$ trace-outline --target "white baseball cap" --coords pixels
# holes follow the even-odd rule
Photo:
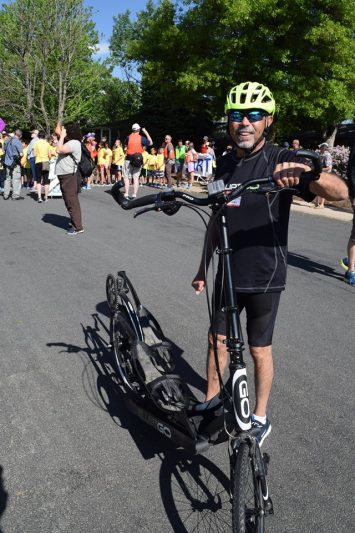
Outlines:
[[[132,126],[132,130],[135,131],[139,131],[141,128],[139,124],[138,123],[134,123]]]

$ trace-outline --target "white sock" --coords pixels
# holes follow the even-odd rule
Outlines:
[[[253,415],[253,419],[254,419],[264,425],[266,424],[267,416],[266,418],[266,414],[264,417],[258,416],[254,414]]]

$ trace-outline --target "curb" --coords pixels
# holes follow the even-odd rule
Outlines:
[[[290,209],[294,212],[298,212],[307,214],[313,216],[317,216],[325,218],[329,218],[341,221],[347,222],[351,222],[353,218],[353,213],[349,210],[342,208],[338,208],[334,206],[328,204],[323,208],[315,208],[314,204],[294,199]]]

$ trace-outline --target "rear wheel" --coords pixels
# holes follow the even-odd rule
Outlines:
[[[113,314],[111,323],[112,333],[112,341],[114,352],[115,360],[120,379],[125,388],[136,393],[141,393],[142,391],[132,363],[131,353],[132,343],[137,339],[133,329],[130,324],[128,319],[123,311],[119,310]]]
[[[108,305],[112,314],[115,311],[117,303],[117,288],[116,281],[115,277],[111,274],[109,274],[106,279],[106,294]]]
[[[258,457],[252,458],[250,451],[250,445],[246,442],[242,442],[238,450],[235,460],[231,482],[232,484],[232,511],[233,533],[264,533],[265,518],[263,505],[262,490],[260,480],[255,470],[255,465],[261,459],[259,450],[256,451]]]

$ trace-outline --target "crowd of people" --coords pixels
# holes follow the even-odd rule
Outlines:
[[[129,171],[129,162],[136,149],[140,151],[134,144],[134,138],[143,139],[141,151],[142,159],[139,165],[138,187],[147,184],[159,187],[172,187],[172,175],[176,176],[175,186],[180,187],[191,188],[194,177],[195,164],[198,159],[205,159],[210,161],[210,178],[216,167],[216,160],[214,144],[205,135],[198,152],[192,142],[180,140],[174,146],[170,135],[165,136],[164,140],[155,146],[151,138],[145,129],[141,129],[137,123],[132,126],[132,134],[127,137],[124,142],[117,138],[110,147],[106,137],[97,140],[95,133],[89,132],[83,136],[82,141],[90,152],[94,165],[93,175],[84,180],[83,189],[89,190],[94,186],[108,186],[124,177],[125,173]],[[14,180],[17,185],[18,171],[21,186],[36,194],[39,202],[48,201],[49,171],[49,163],[58,157],[57,146],[59,138],[56,133],[49,135],[35,129],[31,131],[31,140],[22,139],[22,133],[19,129],[12,133],[1,132],[0,137],[0,191],[7,200],[10,191],[5,193],[6,167],[4,163],[5,147],[8,140],[8,149],[12,155],[12,147],[19,158]],[[18,195],[17,190],[11,195],[15,199]],[[138,172],[134,171],[134,180]]]
[[[89,132],[82,137],[82,141],[90,153],[93,163],[93,174],[85,178],[81,184],[83,189],[91,190],[93,186],[109,186],[116,181],[124,179],[126,186],[125,195],[129,196],[129,181],[133,186],[133,191],[130,197],[135,197],[139,186],[148,185],[168,189],[173,187],[172,177],[175,177],[174,186],[188,189],[192,187],[196,174],[196,161],[201,160],[207,161],[206,182],[214,176],[216,169],[216,144],[205,135],[197,151],[192,141],[179,139],[174,147],[171,135],[166,135],[161,143],[154,144],[152,139],[146,130],[135,123],[132,127],[132,132],[123,142],[117,137],[110,148],[107,138],[96,139],[95,133]],[[19,165],[14,169],[12,199],[21,199],[21,186],[34,193],[39,203],[48,201],[49,182],[49,163],[58,158],[57,147],[59,139],[56,133],[49,135],[35,129],[31,131],[31,138],[29,142],[23,138],[20,129],[8,134],[4,131],[0,135],[0,192],[6,200],[10,197],[11,185],[5,189],[6,178],[5,145],[8,140],[10,152],[13,148],[19,158]],[[332,172],[332,157],[327,143],[321,143],[318,150],[324,171]],[[295,138],[290,145],[287,141],[281,144],[282,148],[295,153],[301,148],[300,141]],[[316,197],[315,207],[320,208],[324,207],[324,198]],[[223,156],[234,149],[230,143],[222,154]],[[141,153],[141,159],[137,160],[131,157],[137,153]]]

